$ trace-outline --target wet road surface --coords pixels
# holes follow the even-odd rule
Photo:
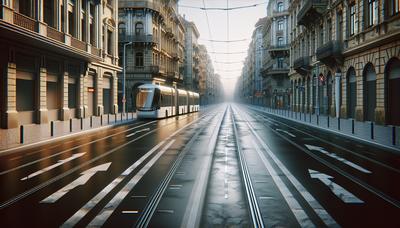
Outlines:
[[[139,120],[132,123],[33,147],[0,154],[0,227],[210,227],[367,227],[400,227],[400,187],[400,157],[398,152],[339,136],[268,114],[254,108],[237,104],[223,104],[204,108],[201,112],[160,120]]]

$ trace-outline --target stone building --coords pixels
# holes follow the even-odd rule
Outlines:
[[[343,118],[351,118],[361,121],[371,121],[379,124],[400,125],[400,106],[398,100],[400,93],[400,40],[399,15],[400,8],[397,0],[367,0],[331,1],[296,0],[291,2],[289,9],[291,29],[291,63],[290,76],[294,98],[292,102],[293,110],[321,114],[327,114]]]
[[[85,118],[93,115],[97,116],[107,113],[115,113],[117,109],[117,72],[121,70],[118,66],[117,39],[117,0],[98,1],[88,0],[3,0],[0,5],[0,117],[1,127],[7,129],[16,128],[20,125],[43,124],[58,120],[63,121],[73,118]]]
[[[184,82],[186,89],[198,92],[199,76],[200,70],[199,65],[200,63],[198,37],[199,39],[200,34],[195,24],[191,22],[184,19],[183,18],[185,26],[185,59]]]
[[[158,0],[119,0],[119,54],[122,64],[123,54],[123,47],[126,43],[126,99],[128,111],[135,110],[135,99],[137,91],[137,87],[145,83],[162,84],[177,87],[183,86],[183,76],[185,49],[185,32],[184,23],[178,13],[177,0],[168,1]],[[122,104],[123,78],[121,73],[119,88],[119,103]]]
[[[262,21],[263,27],[263,50],[264,54],[262,72],[263,80],[264,96],[265,100],[263,104],[268,107],[283,109],[281,108],[289,108],[290,98],[290,81],[288,76],[289,70],[289,47],[288,20],[289,16],[288,9],[288,0],[273,0],[268,2],[267,11],[267,17]]]

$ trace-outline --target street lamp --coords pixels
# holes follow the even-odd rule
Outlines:
[[[126,79],[126,46],[132,44],[132,42],[128,42],[123,45],[123,95],[122,99],[123,111],[124,116],[126,112],[126,85],[125,87]]]

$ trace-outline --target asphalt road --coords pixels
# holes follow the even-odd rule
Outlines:
[[[124,125],[41,145],[0,154],[0,227],[211,227],[215,226],[266,227],[400,227],[400,184],[400,156],[397,152],[309,127],[239,104],[221,104],[204,108],[201,112],[159,120],[140,120]]]

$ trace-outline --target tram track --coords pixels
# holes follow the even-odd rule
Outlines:
[[[249,171],[248,165],[246,161],[245,157],[242,151],[241,146],[240,140],[238,134],[238,129],[235,120],[233,112],[231,107],[229,107],[231,111],[231,116],[236,147],[240,166],[241,176],[243,181],[243,185],[245,190],[250,216],[252,223],[253,227],[258,227],[262,228],[265,227],[258,202],[256,194],[254,189]]]
[[[194,134],[190,139],[182,151],[181,151],[169,170],[168,172],[152,195],[137,222],[136,223],[135,227],[140,228],[144,227],[148,227],[153,215],[155,212],[165,192],[166,191],[171,180],[176,173],[183,159],[187,153],[194,144],[203,130],[208,126],[207,123],[209,121],[216,117],[219,113],[215,113],[209,118],[202,121],[207,122],[202,124],[203,126],[197,131]],[[201,123],[196,123],[199,125]]]

